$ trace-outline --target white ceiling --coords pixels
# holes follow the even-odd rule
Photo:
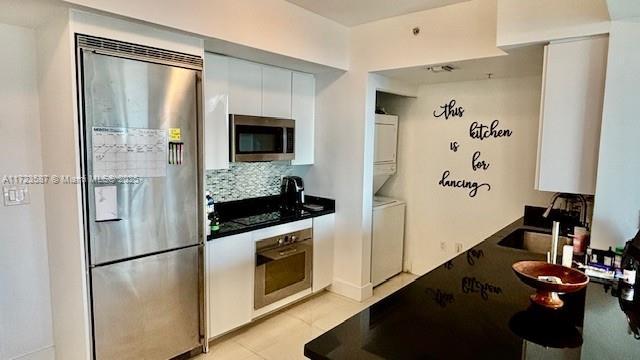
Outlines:
[[[456,69],[451,72],[446,72],[434,73],[427,70],[427,66],[423,66],[399,69],[380,71],[378,73],[387,77],[397,79],[410,84],[426,84],[478,80],[487,79],[490,72],[492,78],[502,78],[519,77],[541,75],[543,64],[543,47],[540,45],[510,50],[508,55],[440,64],[433,65],[451,65]]]
[[[287,1],[300,6],[310,11],[330,19],[347,26],[353,26],[381,19],[444,6],[456,3],[464,2],[470,0],[287,0]]]
[[[31,28],[36,28],[46,21],[53,10],[57,7],[64,6],[59,0],[0,0],[0,23]]]

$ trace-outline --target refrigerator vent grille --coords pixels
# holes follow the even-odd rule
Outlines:
[[[84,48],[105,51],[117,55],[121,55],[127,57],[134,57],[140,59],[170,64],[201,70],[203,66],[203,61],[201,57],[193,55],[170,51],[146,46],[133,44],[119,41],[102,38],[83,35],[78,35],[77,39],[79,47]]]

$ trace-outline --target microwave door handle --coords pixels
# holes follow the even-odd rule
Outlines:
[[[282,139],[283,137],[282,146],[282,154],[286,154],[287,152],[287,129],[288,128],[284,127],[282,129]]]

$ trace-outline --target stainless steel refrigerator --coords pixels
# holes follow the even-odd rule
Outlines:
[[[201,217],[202,201],[200,156],[201,86],[201,58],[99,38],[77,36],[78,77],[81,118],[83,172],[89,179],[83,186],[89,286],[92,316],[93,351],[95,359],[167,359],[199,347],[202,342],[202,253],[203,239]]]

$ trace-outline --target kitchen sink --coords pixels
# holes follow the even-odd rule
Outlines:
[[[497,244],[500,246],[524,250],[530,252],[540,254],[545,254],[550,251],[552,242],[552,235],[549,233],[535,231],[524,229],[517,229],[502,240]],[[571,243],[570,237],[560,236],[558,243],[558,254],[562,254],[562,247],[567,244]]]

